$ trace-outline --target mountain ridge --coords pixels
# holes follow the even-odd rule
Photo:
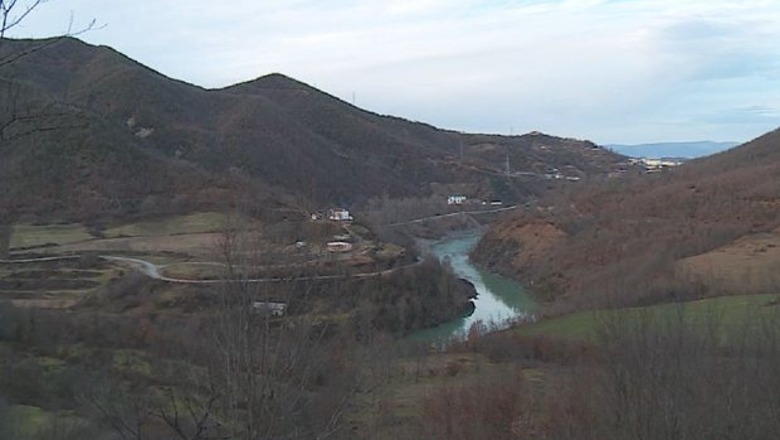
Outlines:
[[[543,173],[546,168],[567,166],[574,174],[606,174],[622,157],[583,141],[532,134],[509,137],[461,133],[365,110],[278,72],[224,88],[207,89],[165,76],[110,48],[92,45],[67,37],[19,59],[12,67],[0,69],[0,81],[25,92],[18,94],[32,112],[45,106],[58,107],[67,118],[78,119],[82,126],[70,129],[59,141],[53,133],[40,133],[16,143],[48,145],[47,151],[69,150],[84,153],[78,167],[131,166],[108,161],[106,143],[121,143],[126,151],[137,150],[158,161],[157,173],[176,173],[185,165],[193,182],[221,181],[225,187],[255,187],[248,193],[276,194],[304,210],[333,204],[356,205],[374,197],[422,197],[432,195],[432,185],[469,184],[476,196],[487,197],[500,180],[519,194],[542,192],[549,182],[516,183],[517,178],[505,174],[505,162],[509,159],[516,170]],[[94,193],[96,198],[112,198],[101,184],[93,183],[81,191],[82,182],[75,178],[65,186],[78,193]],[[176,197],[164,188],[140,185],[134,198],[142,200],[150,196]],[[26,51],[36,40],[5,40],[0,51]],[[5,204],[24,206],[23,211],[36,212],[34,197],[24,197]],[[136,166],[137,180],[158,181],[160,177],[144,175],[148,166]],[[32,154],[4,143],[2,154]],[[92,210],[82,215],[100,215],[100,210]],[[28,177],[16,173],[17,182]],[[51,161],[41,152],[38,159]]]

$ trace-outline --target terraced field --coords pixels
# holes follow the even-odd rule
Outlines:
[[[44,261],[32,263],[6,263],[0,264],[0,300],[8,300],[16,306],[21,307],[50,308],[66,308],[72,306],[88,294],[106,283],[112,278],[119,276],[120,270],[101,260],[92,258],[77,258],[64,260]]]
[[[88,227],[80,224],[14,225],[9,260],[0,262],[0,300],[11,300],[16,306],[46,308],[69,308],[92,293],[101,293],[124,276],[138,270],[138,265],[129,261],[143,261],[142,266],[154,268],[153,273],[178,280],[196,281],[221,279],[225,272],[224,240],[236,237],[229,250],[233,259],[252,271],[247,276],[260,279],[281,278],[304,273],[310,276],[341,274],[345,266],[357,273],[379,273],[397,264],[404,256],[404,248],[362,238],[369,233],[356,225],[348,226],[338,222],[318,221],[284,222],[280,224],[264,225],[258,220],[210,212],[206,212],[131,223]],[[335,235],[351,241],[354,250],[346,253],[329,253],[327,244]],[[157,293],[177,290],[168,285]],[[41,258],[61,258],[57,261],[36,261]]]

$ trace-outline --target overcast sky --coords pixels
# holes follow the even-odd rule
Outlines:
[[[327,0],[50,0],[10,34],[15,37],[46,36],[66,31],[72,12],[76,29],[95,18],[103,27],[81,35],[87,43],[107,45],[170,77],[210,88],[222,87],[274,72],[284,73],[366,109],[461,131],[515,134],[538,130],[557,135],[588,139],[602,144],[687,140],[746,141],[780,126],[780,0]]]

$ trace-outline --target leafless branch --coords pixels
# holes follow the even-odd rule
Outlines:
[[[65,33],[43,40],[21,51],[2,55],[0,55],[0,68],[9,65],[24,57],[44,49],[58,42],[63,38],[77,36],[93,30],[102,28],[104,26],[98,26],[96,19],[93,19],[84,26],[74,30],[74,15],[71,13],[67,30]],[[0,0],[0,47],[2,47],[5,39],[6,32],[17,26],[41,5],[49,0],[34,0],[23,7],[18,15],[14,15],[14,11],[19,10],[20,5],[18,0]]]
[[[127,398],[117,401],[117,395],[111,395],[115,390],[101,389],[97,386],[80,397],[89,407],[96,411],[100,418],[110,429],[124,440],[144,440],[144,427],[149,411],[136,399],[129,396],[121,396]]]
[[[12,15],[18,5],[18,0],[0,0],[0,39],[4,38],[6,32],[20,24],[29,14],[39,6],[48,0],[35,0],[23,7],[21,12],[17,15]]]
[[[168,400],[168,406],[169,410],[161,409],[156,415],[165,422],[168,427],[175,432],[177,436],[184,440],[202,440],[206,438],[214,438],[208,436],[213,429],[219,427],[219,424],[213,421],[214,407],[220,397],[219,394],[214,393],[202,404],[192,397],[179,397],[171,387],[165,390]],[[186,412],[186,416],[181,415],[182,412]],[[187,420],[182,420],[182,417],[187,418]],[[188,429],[186,424],[190,424]]]

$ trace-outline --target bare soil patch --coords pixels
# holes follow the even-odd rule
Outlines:
[[[716,293],[771,293],[776,291],[780,285],[780,271],[777,270],[780,265],[780,228],[768,233],[754,234],[743,237],[728,245],[703,254],[681,260],[678,264],[678,273],[688,278],[701,283]]]

